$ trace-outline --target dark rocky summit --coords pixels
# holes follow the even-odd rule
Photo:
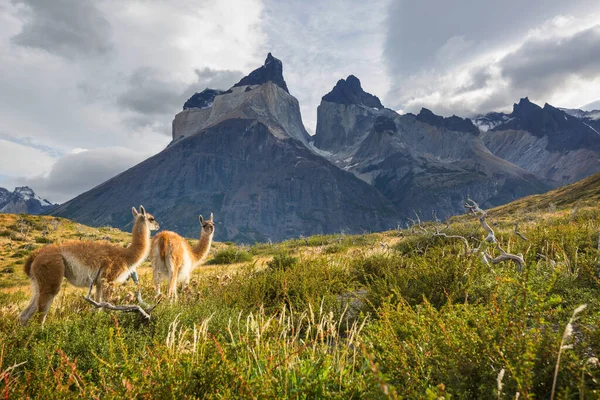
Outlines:
[[[211,107],[216,96],[224,93],[225,92],[220,90],[207,88],[201,92],[197,92],[188,99],[183,106],[183,110],[194,108],[198,108],[202,109]]]
[[[410,217],[416,211],[424,218],[432,218],[432,211],[441,218],[463,212],[463,200],[469,195],[487,207],[501,204],[522,196],[546,190],[550,187],[530,173],[489,153],[483,144],[478,129],[470,120],[457,117],[443,118],[424,108],[418,115],[400,115],[390,109],[366,107],[362,105],[328,101],[325,96],[318,109],[317,130],[314,143],[317,148],[323,150],[332,163],[354,174],[377,189],[393,202],[404,216]]]
[[[584,148],[595,148],[600,149],[600,135],[578,118],[572,116],[559,109],[545,103],[543,108],[533,103],[527,98],[522,98],[518,104],[514,104],[512,112],[508,121],[494,128],[493,131],[517,130],[526,131],[538,137],[542,137],[546,136],[548,139],[547,150],[552,151],[574,150]]]
[[[435,114],[428,109],[422,108],[420,112],[416,117],[418,121],[424,122],[439,128],[445,128],[451,131],[472,133],[474,135],[479,135],[479,129],[474,125],[470,119],[466,118],[464,119],[454,115],[446,118]]]
[[[264,63],[264,65],[253,71],[247,76],[243,78],[233,86],[235,87],[251,85],[260,85],[271,81],[289,93],[288,88],[283,76],[283,66],[280,60],[272,56],[270,52],[268,55]]]
[[[386,117],[393,111],[385,109],[377,97],[364,91],[358,78],[351,75],[346,79],[340,79],[332,90],[324,96],[317,110],[317,122],[316,133],[314,137],[314,144],[317,148],[339,154],[347,152],[365,138],[367,133],[373,126],[378,116]]]
[[[359,79],[353,75],[349,75],[346,79],[340,79],[334,87],[329,93],[322,97],[323,101],[342,104],[354,104],[379,109],[384,108],[378,97],[366,92],[363,90]]]

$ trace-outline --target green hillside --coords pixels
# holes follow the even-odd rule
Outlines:
[[[249,247],[217,244],[206,266],[196,269],[190,289],[174,304],[164,301],[153,312],[151,322],[143,322],[138,315],[113,312],[93,312],[81,296],[86,291],[66,285],[55,301],[43,330],[36,322],[21,329],[17,316],[27,303],[29,291],[19,266],[30,250],[39,245],[36,233],[16,241],[15,217],[0,219],[2,236],[0,307],[0,393],[7,398],[417,398],[482,398],[525,399],[550,398],[559,351],[561,356],[556,382],[556,398],[600,398],[600,282],[598,275],[600,208],[596,204],[600,174],[565,189],[523,199],[490,211],[487,219],[505,253],[522,254],[525,264],[521,273],[514,262],[483,262],[501,255],[501,250],[483,240],[487,234],[473,214],[453,219],[451,224],[423,223],[400,230],[374,234],[317,236]],[[91,240],[104,235],[118,243],[127,243],[128,234],[106,228],[89,232]],[[153,299],[151,276],[147,266],[140,268],[145,299]],[[76,227],[46,239],[53,242],[87,229],[62,219],[64,227]],[[131,301],[132,283],[125,284],[113,299],[119,304]],[[583,304],[588,306],[575,316],[566,335],[565,330],[575,310]],[[439,233],[467,238],[467,252],[462,239],[442,237]]]

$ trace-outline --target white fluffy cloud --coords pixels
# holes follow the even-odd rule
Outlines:
[[[542,104],[547,102],[557,106],[578,107],[598,99],[600,88],[600,62],[597,56],[600,49],[600,3],[584,1],[565,3],[552,0],[547,2],[533,1],[514,7],[507,3],[473,3],[468,0],[461,0],[433,8],[427,13],[428,25],[417,26],[418,18],[412,19],[423,12],[428,4],[397,2],[391,8],[390,13],[396,13],[399,21],[406,24],[390,26],[386,46],[386,58],[392,84],[386,98],[390,106],[408,112],[418,112],[421,107],[427,107],[438,113],[446,115],[456,114],[466,116],[498,110],[507,110],[523,96]],[[410,39],[398,37],[413,28]],[[421,35],[428,35],[422,40],[413,40]],[[487,13],[479,9],[488,8]],[[432,32],[424,32],[431,27]]]
[[[0,158],[0,174],[7,176],[18,176],[31,177],[42,174],[50,170],[56,160],[43,151],[21,144],[10,141],[0,138],[0,150],[2,154]]]
[[[147,153],[142,153],[120,147],[111,147],[107,148],[98,148],[90,150],[77,149],[73,152],[62,157],[57,161],[49,166],[45,174],[19,179],[23,184],[34,188],[37,194],[54,202],[63,202],[94,187],[128,169],[152,155]]]

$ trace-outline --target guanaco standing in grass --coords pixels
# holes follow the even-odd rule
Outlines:
[[[25,262],[24,271],[30,278],[32,290],[32,297],[30,303],[20,316],[21,323],[23,327],[36,312],[40,312],[40,320],[43,324],[54,298],[58,294],[64,277],[73,285],[77,287],[89,287],[94,279],[96,287],[95,296],[97,302],[101,302],[106,287],[105,283],[123,283],[148,256],[150,248],[150,230],[158,230],[159,225],[153,216],[145,211],[144,207],[140,205],[140,213],[133,206],[132,211],[134,219],[131,244],[125,248],[103,241],[69,241],[59,244],[48,245],[34,252]]]
[[[173,232],[167,231],[160,232],[152,239],[151,259],[157,295],[161,293],[160,285],[162,279],[168,279],[169,283],[167,293],[167,297],[173,300],[177,300],[177,285],[180,281],[185,289],[191,277],[191,272],[201,263],[209,252],[214,234],[214,226],[213,215],[211,212],[209,220],[204,220],[201,214],[199,217],[201,228],[199,242],[192,248],[184,238]]]

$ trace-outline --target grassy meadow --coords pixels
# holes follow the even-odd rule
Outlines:
[[[55,301],[43,329],[36,321],[22,329],[17,316],[29,300],[28,280],[21,271],[24,260],[38,246],[67,239],[109,240],[125,246],[131,235],[111,228],[89,228],[64,219],[0,214],[0,398],[105,398],[209,398],[466,399],[547,399],[600,399],[600,281],[598,277],[600,208],[590,205],[558,204],[534,210],[524,207],[493,210],[488,219],[505,251],[523,255],[526,266],[521,274],[511,261],[487,265],[478,252],[466,252],[461,240],[436,237],[434,222],[395,231],[358,235],[325,235],[251,246],[216,243],[205,265],[194,272],[192,283],[176,304],[161,301],[148,323],[135,314],[95,311],[81,298],[87,291],[65,285]],[[464,236],[472,247],[497,255],[495,247],[482,241],[486,234],[475,217],[466,215],[452,219],[445,233]],[[150,268],[147,263],[139,268],[145,300],[155,302]],[[133,303],[134,284],[129,281],[117,291],[113,303]],[[526,240],[513,233],[516,222]],[[556,389],[551,391],[556,372]]]

